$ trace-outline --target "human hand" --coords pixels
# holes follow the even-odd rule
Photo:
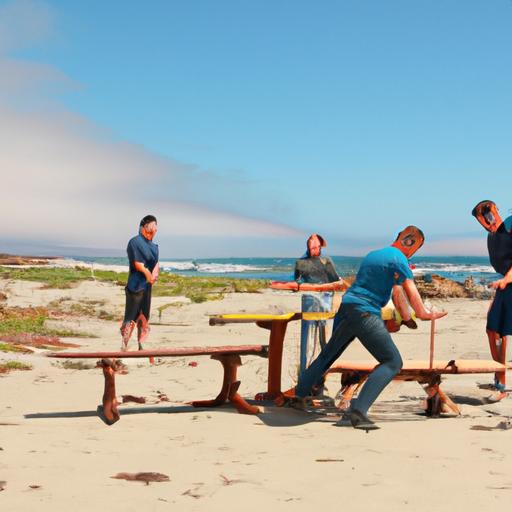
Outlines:
[[[505,278],[504,278],[491,282],[488,286],[489,288],[498,289],[504,289],[509,283],[509,281]]]
[[[435,320],[443,317],[449,314],[445,311],[438,311],[430,310],[426,309],[421,316],[417,314],[417,317],[421,319],[422,320]]]
[[[445,311],[431,311],[430,314],[430,320],[435,320],[443,317],[447,315],[449,313]]]

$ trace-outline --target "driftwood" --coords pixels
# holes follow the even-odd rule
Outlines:
[[[169,476],[161,473],[153,472],[149,472],[129,473],[121,472],[110,478],[117,479],[123,479],[129,481],[136,481],[145,482],[147,486],[151,482],[166,482],[170,481]]]

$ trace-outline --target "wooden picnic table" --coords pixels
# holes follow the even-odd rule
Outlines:
[[[272,400],[281,395],[282,357],[286,331],[289,322],[300,320],[326,320],[334,317],[335,312],[321,313],[311,313],[291,312],[282,314],[224,314],[211,316],[209,322],[211,326],[233,323],[255,323],[258,327],[269,330],[268,359],[268,376],[267,391],[256,394],[255,399],[260,401],[265,400]]]
[[[240,382],[237,378],[237,368],[242,365],[241,356],[252,355],[267,357],[268,353],[268,345],[241,345],[239,346],[198,347],[186,347],[167,349],[129,351],[79,352],[55,352],[47,354],[47,357],[66,359],[98,359],[97,366],[102,368],[105,382],[102,402],[102,406],[97,410],[107,424],[111,425],[120,419],[115,384],[115,374],[123,367],[119,359],[134,358],[177,357],[210,355],[212,359],[219,361],[223,368],[223,380],[221,390],[215,399],[211,400],[194,401],[190,404],[195,407],[213,407],[221,405],[228,401],[233,404],[240,413],[249,414],[256,414],[260,412],[259,408],[251,405],[238,394]]]
[[[336,313],[334,310],[329,312],[291,312],[279,314],[262,314],[254,313],[222,314],[210,316],[209,324],[213,326],[224,325],[234,323],[253,323],[261,328],[269,330],[268,376],[267,391],[258,393],[255,397],[256,400],[273,400],[282,395],[281,385],[283,349],[288,322],[301,320],[310,321],[323,321],[333,319]],[[399,326],[401,319],[394,308],[384,307],[381,312],[382,320],[387,321],[392,320]]]

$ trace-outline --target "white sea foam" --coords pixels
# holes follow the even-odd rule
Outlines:
[[[160,264],[162,270],[167,272],[186,271],[195,271],[203,273],[213,273],[217,274],[230,273],[240,273],[254,271],[264,271],[270,269],[266,267],[260,267],[252,265],[248,265],[229,263],[200,262],[190,261],[162,261]]]
[[[495,273],[494,269],[489,265],[456,264],[433,263],[421,266],[417,266],[412,272],[417,274],[441,272],[460,273]]]
[[[160,266],[162,270],[170,272],[175,271],[179,271],[198,270],[197,264],[193,261],[160,261]]]
[[[235,264],[206,263],[199,263],[197,266],[197,270],[201,272],[208,273],[239,273],[251,271],[264,271],[269,269],[265,267],[260,267],[251,265]]]

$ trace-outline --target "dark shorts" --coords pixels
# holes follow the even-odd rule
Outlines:
[[[151,286],[148,286],[147,288],[138,292],[133,292],[125,288],[126,299],[125,314],[123,324],[132,321],[137,321],[137,319],[141,313],[149,320],[151,301]]]
[[[502,336],[512,335],[512,284],[509,284],[504,290],[498,289],[488,314],[487,321],[487,329],[498,333]]]

